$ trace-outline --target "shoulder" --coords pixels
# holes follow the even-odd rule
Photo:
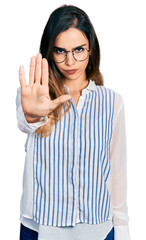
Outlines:
[[[124,107],[124,99],[121,93],[118,92],[112,89],[108,88],[105,89],[108,89],[114,96],[114,105],[113,103],[114,109],[114,113],[113,122],[117,122],[116,121],[119,115],[121,116],[121,114],[124,115],[125,108]]]
[[[107,103],[107,106],[112,107],[113,112],[114,116],[114,119],[116,119],[119,113],[123,108],[124,111],[124,100],[122,95],[118,92],[111,88],[109,88],[105,86],[96,85],[96,92],[98,92],[98,93],[101,97],[99,98],[103,99],[103,103],[104,101],[106,105]]]
[[[96,85],[96,92],[97,92],[106,99],[106,98],[110,100],[114,100],[113,101],[117,107],[120,107],[123,103],[124,101],[122,95],[111,88],[109,88],[105,86]]]
[[[114,102],[116,108],[118,109],[124,104],[124,100],[122,95],[118,92],[111,88],[109,88],[105,86],[96,85],[97,91],[102,95],[104,96],[102,97],[112,98]]]

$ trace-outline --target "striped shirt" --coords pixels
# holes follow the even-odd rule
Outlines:
[[[114,207],[112,202],[116,202],[112,194],[112,190],[115,186],[112,180],[112,164],[114,170],[114,158],[112,163],[111,154],[111,145],[114,131],[118,117],[123,110],[123,99],[119,94],[112,90],[103,86],[96,85],[94,81],[90,80],[88,86],[83,90],[76,107],[72,98],[70,99],[71,103],[71,109],[53,126],[50,136],[41,138],[35,134],[35,129],[47,122],[47,116],[43,121],[39,123],[23,125],[23,120],[18,126],[22,131],[28,133],[27,140],[25,146],[26,154],[23,185],[23,192],[21,200],[21,214],[33,219],[34,222],[40,225],[61,227],[74,226],[78,223],[85,223],[93,225],[98,225],[112,220],[114,225],[121,219],[121,224],[123,227],[123,216],[127,222],[127,211],[123,208],[118,210],[122,215],[116,213],[116,208],[120,205]],[[120,200],[126,205],[126,193]],[[123,180],[125,183],[126,175],[126,169],[123,169]],[[19,113],[21,106],[17,107],[17,119],[19,120]],[[121,115],[122,124],[124,124],[124,111]],[[69,94],[69,88],[64,85],[65,92]],[[123,161],[122,164],[126,162],[126,157],[118,162]],[[123,188],[125,192],[126,184]],[[118,187],[120,187],[121,178]]]

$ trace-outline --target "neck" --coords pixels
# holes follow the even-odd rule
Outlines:
[[[64,83],[69,89],[69,93],[72,94],[70,93],[74,94],[78,94],[81,93],[82,90],[88,86],[89,82],[84,76],[84,78],[82,77],[75,79],[66,79],[64,82]]]

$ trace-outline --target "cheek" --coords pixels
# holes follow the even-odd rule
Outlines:
[[[55,64],[58,70],[61,71],[62,71],[63,67],[63,64],[59,63],[61,64],[56,64],[58,63]]]
[[[83,69],[85,70],[89,62],[89,59],[87,59],[84,63],[83,61],[82,68]]]

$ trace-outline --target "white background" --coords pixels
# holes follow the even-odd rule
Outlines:
[[[51,12],[56,8],[63,4],[73,4],[83,9],[89,16],[95,28],[99,41],[101,52],[101,71],[104,77],[105,86],[113,89],[124,97],[126,119],[127,141],[128,161],[127,165],[128,169],[128,201],[130,235],[132,240],[145,239],[145,234],[146,196],[145,192],[146,176],[146,143],[145,139],[146,131],[146,116],[145,112],[146,94],[145,88],[146,86],[146,34],[145,30],[146,16],[146,12],[145,1],[139,0],[109,0],[83,1],[79,0],[67,1],[55,0],[51,1],[47,0],[38,1],[34,0],[28,1],[14,0],[12,1],[4,1],[0,7],[0,31],[1,35],[0,40],[0,55],[1,59],[0,68],[0,119],[1,123],[0,139],[1,143],[0,154],[0,233],[0,239],[19,239],[19,215],[20,201],[22,190],[22,181],[25,155],[24,146],[26,138],[26,134],[22,133],[17,127],[15,102],[16,92],[19,86],[18,71],[20,65],[24,65],[27,79],[28,80],[29,65],[30,57],[37,54],[43,30]]]

